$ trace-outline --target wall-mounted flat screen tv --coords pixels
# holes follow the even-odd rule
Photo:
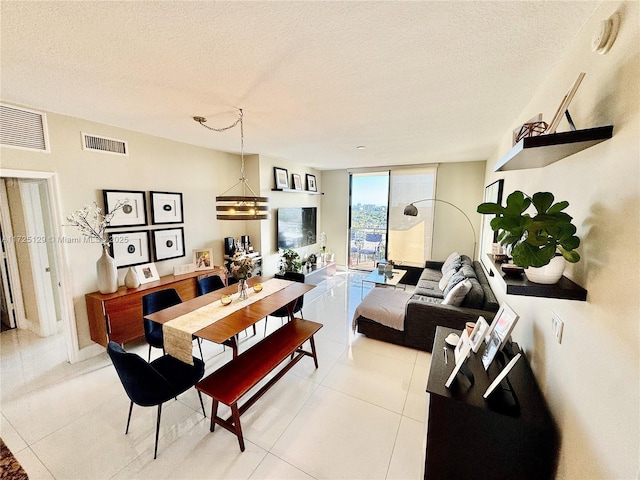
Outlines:
[[[296,248],[311,245],[316,243],[317,220],[317,207],[280,207],[277,213],[277,224],[278,248]]]

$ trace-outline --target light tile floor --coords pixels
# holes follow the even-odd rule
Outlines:
[[[129,434],[124,435],[129,402],[106,353],[77,364],[66,363],[63,336],[39,338],[28,332],[14,330],[1,334],[0,435],[32,479],[199,479],[419,479],[422,473],[427,402],[425,390],[431,354],[376,341],[351,332],[352,314],[360,300],[362,273],[339,273],[310,292],[305,299],[304,317],[325,325],[315,336],[320,368],[316,370],[311,359],[303,359],[242,416],[246,450],[240,453],[236,437],[220,427],[209,433],[209,419],[203,418],[197,395],[193,389],[164,405],[157,460],[152,460],[156,409],[134,407]],[[210,342],[203,343],[207,374],[229,360],[232,352]],[[241,350],[260,340],[265,327],[260,322],[257,337],[241,338]],[[137,352],[146,358],[147,344],[126,344],[127,350]],[[268,331],[280,326],[280,319],[270,318]],[[205,408],[210,416],[211,400],[205,396]]]

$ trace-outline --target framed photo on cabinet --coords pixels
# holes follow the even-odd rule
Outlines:
[[[126,202],[122,207],[116,211],[108,227],[128,227],[143,226],[147,225],[146,206],[145,191],[103,190],[104,210],[105,215],[112,212],[121,202]]]
[[[183,197],[182,193],[150,191],[150,196],[152,224],[162,224],[183,223]]]
[[[150,262],[149,231],[131,231],[129,232],[119,232],[109,233],[109,238],[111,253],[115,261],[117,268],[137,265]]]
[[[157,271],[156,267],[154,263],[147,263],[134,267],[137,274],[141,284],[144,284],[159,280],[160,278]]]
[[[182,227],[178,228],[152,230],[153,240],[155,261],[159,261],[186,256],[185,255],[184,238],[184,229]]]
[[[213,249],[197,249],[193,251],[193,262],[195,265],[195,271],[212,269],[214,265],[213,264]]]

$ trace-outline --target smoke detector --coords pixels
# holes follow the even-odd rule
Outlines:
[[[615,41],[618,32],[620,21],[620,17],[618,12],[616,12],[607,19],[600,22],[598,29],[594,34],[592,38],[592,51],[603,55],[608,52]]]

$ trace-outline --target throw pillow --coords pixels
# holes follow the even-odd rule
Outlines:
[[[457,271],[453,269],[449,269],[446,273],[445,272],[439,282],[439,286],[440,290],[444,291],[448,284],[451,278],[456,272]]]
[[[454,252],[449,255],[443,264],[441,270],[444,275],[448,270],[452,269],[456,270],[460,268],[462,264],[460,255],[458,252]]]
[[[460,306],[462,303],[466,295],[471,288],[471,283],[467,278],[465,280],[459,283],[453,288],[449,292],[445,298],[442,303],[443,305]]]
[[[451,290],[453,288],[461,282],[465,280],[464,274],[462,272],[458,271],[452,276],[447,285],[443,291],[443,295],[446,297]]]

